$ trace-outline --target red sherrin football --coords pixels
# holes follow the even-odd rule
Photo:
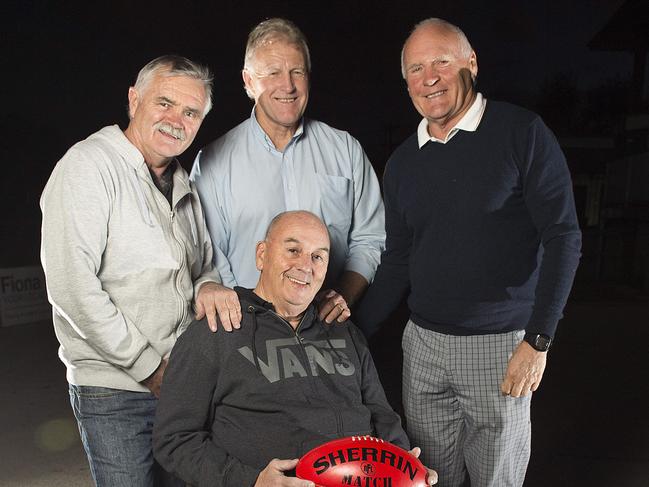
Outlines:
[[[343,486],[366,487],[427,487],[427,471],[420,461],[403,449],[383,440],[369,436],[352,436],[331,441],[313,449],[301,457],[296,467],[296,474],[299,478],[313,481],[319,487],[339,487]]]

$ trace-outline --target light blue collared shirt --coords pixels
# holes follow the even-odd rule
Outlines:
[[[255,264],[255,244],[264,238],[267,227],[273,217],[287,210],[308,210],[319,216],[327,226],[331,239],[330,263],[325,286],[333,286],[344,270],[356,271],[371,283],[384,246],[384,210],[377,177],[359,142],[346,132],[335,129],[319,121],[304,119],[283,152],[277,149],[258,123],[253,110],[252,116],[203,149],[196,158],[191,174],[201,199],[214,249],[214,260],[224,285],[254,288],[260,275]]]

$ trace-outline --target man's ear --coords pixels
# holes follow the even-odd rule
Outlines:
[[[129,110],[129,119],[133,118],[139,104],[139,96],[136,89],[134,87],[130,87],[128,92]]]
[[[249,97],[250,98],[254,100],[255,98],[254,88],[253,86],[252,77],[250,73],[247,69],[244,68],[241,73],[242,73],[242,78],[244,83],[244,87],[246,92]]]
[[[256,260],[256,266],[257,270],[261,271],[263,270],[263,266],[265,255],[266,247],[267,245],[265,241],[261,241],[257,243],[256,248],[255,254]]]
[[[478,69],[477,56],[474,50],[470,55],[469,60],[469,67],[471,74],[472,79],[475,83],[476,77],[477,79]]]

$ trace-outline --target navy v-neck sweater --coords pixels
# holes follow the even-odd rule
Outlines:
[[[416,133],[398,147],[388,162],[384,176],[387,242],[375,279],[353,317],[370,336],[409,291],[408,302],[412,319],[418,326],[444,333],[458,335],[496,333],[522,329],[553,336],[569,293],[580,255],[581,237],[575,210],[571,181],[564,156],[553,134],[536,114],[507,103],[489,101],[476,132],[459,131],[447,144],[429,142],[419,150]]]

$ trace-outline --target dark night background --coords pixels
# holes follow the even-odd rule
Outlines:
[[[10,209],[0,223],[1,246],[0,267],[34,264],[38,259],[39,194],[56,162],[72,144],[108,124],[126,125],[126,94],[139,69],[152,58],[165,53],[177,53],[207,63],[215,73],[215,105],[193,144],[181,159],[188,169],[198,149],[248,116],[252,106],[242,88],[240,72],[247,33],[257,22],[269,16],[285,16],[297,22],[309,40],[313,62],[312,91],[307,114],[349,131],[360,140],[379,173],[392,149],[414,130],[419,117],[410,103],[399,69],[399,52],[412,24],[428,16],[440,16],[462,26],[477,52],[479,66],[478,87],[487,97],[508,100],[538,111],[559,136],[593,136],[612,138],[615,118],[624,115],[633,67],[633,53],[592,50],[587,45],[604,26],[623,1],[523,2],[512,0],[497,2],[438,1],[434,2],[283,1],[143,2],[59,2],[35,0],[5,4],[2,17],[4,42],[3,111],[3,206]]]
[[[313,67],[308,115],[348,131],[360,140],[380,176],[390,152],[416,128],[419,118],[409,99],[399,69],[400,48],[413,24],[429,16],[443,17],[463,28],[478,55],[478,89],[489,98],[513,102],[538,112],[556,133],[569,161],[584,238],[583,256],[565,323],[561,325],[542,391],[533,406],[535,434],[529,485],[588,485],[577,481],[534,483],[532,475],[540,480],[553,462],[555,471],[567,473],[550,453],[557,449],[557,431],[571,431],[578,440],[562,458],[591,458],[576,462],[588,470],[602,462],[597,453],[579,453],[580,444],[619,442],[608,457],[611,477],[595,477],[609,485],[649,485],[649,422],[642,412],[649,397],[646,375],[649,275],[649,97],[647,55],[649,44],[649,5],[646,0],[505,1],[489,2],[452,0],[395,2],[379,1],[241,1],[227,0],[171,2],[68,2],[11,0],[0,6],[2,73],[1,155],[3,166],[0,195],[4,214],[0,222],[0,268],[39,265],[40,225],[39,195],[56,162],[70,146],[104,126],[116,123],[125,129],[127,92],[141,66],[160,54],[177,53],[209,65],[214,73],[214,106],[190,149],[180,159],[188,170],[198,149],[249,116],[252,105],[244,93],[240,73],[248,30],[265,17],[280,16],[294,20],[309,40]],[[398,327],[374,341],[378,361],[384,361],[398,334]],[[383,364],[386,387],[398,389],[398,367]],[[604,428],[609,421],[624,427],[602,438],[593,432]],[[601,399],[631,388],[623,402],[607,403]],[[636,472],[635,484],[618,477],[619,471]],[[591,387],[576,391],[568,376]],[[584,333],[595,333],[598,339],[584,343]],[[0,336],[5,345],[19,332]],[[555,422],[562,410],[572,419]],[[585,416],[597,424],[580,424]]]

